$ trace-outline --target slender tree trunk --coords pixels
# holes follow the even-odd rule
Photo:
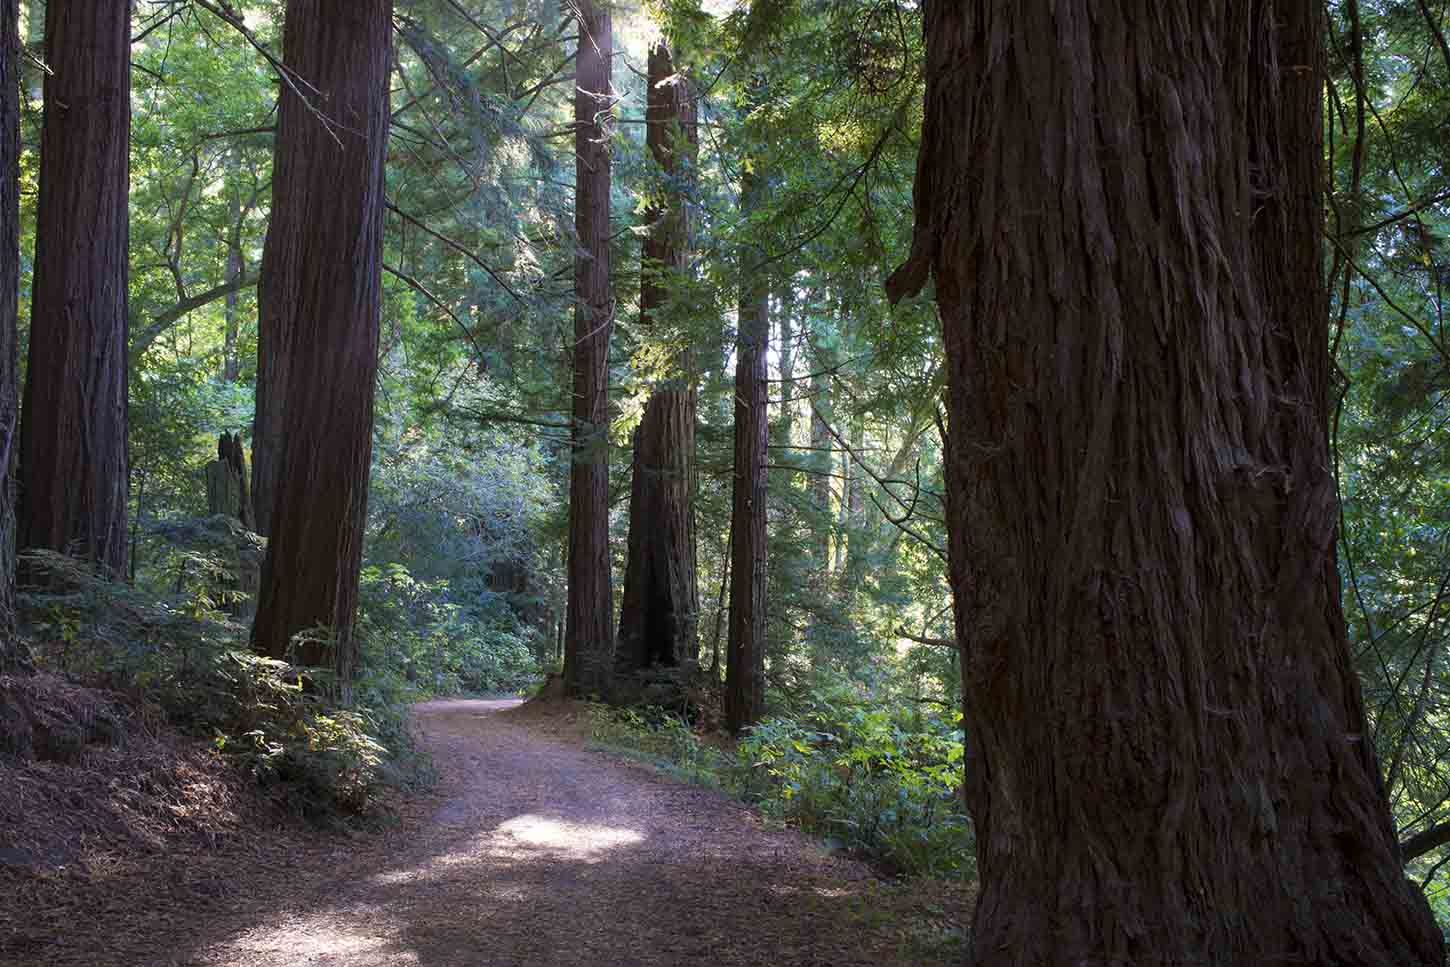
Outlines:
[[[634,461],[630,508],[628,554],[615,662],[616,672],[627,675],[655,666],[693,665],[697,661],[699,608],[693,502],[696,396],[693,355],[686,350],[679,363],[680,375],[654,389],[634,438]],[[684,77],[676,72],[668,46],[662,40],[651,48],[648,65],[647,145],[661,172],[665,201],[645,213],[649,231],[643,243],[640,312],[642,326],[657,325],[656,316],[668,308],[671,284],[689,265],[689,235],[685,190],[694,163],[695,107]]]
[[[813,524],[814,537],[813,548],[814,563],[812,579],[823,589],[831,571],[832,497],[831,474],[834,470],[834,462],[830,451],[835,445],[824,419],[831,416],[830,376],[823,372],[830,364],[827,353],[817,351],[810,382],[811,411],[810,426],[810,465],[813,471],[808,477],[807,487],[815,513]]]
[[[794,375],[794,344],[795,340],[794,317],[795,303],[794,280],[788,276],[778,284],[779,346],[778,351],[780,384],[779,425],[777,440],[784,447],[793,446],[795,415],[799,403],[795,400]],[[788,455],[787,462],[792,462],[796,452],[788,449],[782,452]],[[794,474],[786,478],[787,485],[794,486]]]
[[[845,474],[849,478],[844,485],[847,489],[842,531],[845,539],[845,556],[842,567],[845,589],[852,596],[858,588],[866,570],[874,529],[868,526],[866,492],[869,481],[864,469],[856,461],[865,451],[865,424],[860,418],[852,421],[850,429],[851,449],[855,450],[856,458],[849,453],[845,454]]]
[[[245,257],[242,246],[242,234],[244,215],[241,199],[239,151],[234,148],[228,155],[228,170],[231,180],[229,195],[229,225],[227,245],[226,280],[234,283],[242,279],[246,270]],[[232,290],[225,297],[225,319],[223,357],[223,380],[236,383],[240,376],[239,336],[240,324],[240,290]]]
[[[127,542],[128,208],[128,165],[130,53],[130,0],[51,0],[47,8],[46,49],[51,53],[44,85],[44,112],[29,355],[20,433],[18,547],[61,550],[93,562],[118,577],[124,575]]]
[[[608,692],[613,651],[613,605],[609,548],[608,353],[615,305],[612,293],[609,248],[612,110],[612,20],[608,3],[580,0],[577,5],[580,38],[577,45],[575,113],[576,191],[575,221],[578,251],[576,258],[573,372],[573,450],[571,468],[565,688],[571,694]]]
[[[269,364],[276,361],[280,343],[287,348],[281,419],[270,426],[275,464],[268,542],[251,640],[259,653],[286,656],[293,636],[315,626],[329,629],[335,651],[329,660],[326,644],[306,644],[294,658],[307,665],[333,664],[345,686],[356,658],[353,636],[370,470],[380,311],[385,159],[388,135],[392,0],[288,0],[284,32],[284,62],[299,79],[298,89],[319,91],[308,106],[289,84],[283,87],[279,109],[271,224],[263,257],[264,314],[271,331]]]
[[[927,4],[928,82],[912,259],[888,283],[894,299],[934,277],[947,350],[950,412],[949,534],[966,717],[968,803],[975,821],[981,883],[969,964],[1441,965],[1443,942],[1422,896],[1405,880],[1346,638],[1334,554],[1337,512],[1327,437],[1327,316],[1320,269],[1320,4],[1315,0],[1165,0],[1146,16],[1139,4],[1074,0]]]
[[[11,674],[29,669],[29,656],[16,634],[15,597],[16,573],[15,541],[16,529],[15,492],[13,466],[18,425],[17,346],[17,322],[19,274],[19,211],[18,198],[20,51],[18,0],[0,0],[0,674]]]
[[[734,407],[734,466],[731,529],[732,562],[725,704],[726,725],[735,733],[757,721],[762,713],[763,703],[766,600],[766,546],[768,410],[767,355],[769,331],[769,277],[755,264],[761,255],[752,248],[742,253]],[[741,211],[746,215],[764,202],[767,185],[763,173],[749,170],[743,177]]]

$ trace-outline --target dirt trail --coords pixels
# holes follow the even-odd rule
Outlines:
[[[501,701],[437,701],[416,707],[422,742],[442,774],[437,791],[405,804],[401,821],[385,834],[259,839],[252,854],[216,859],[221,871],[188,869],[210,886],[205,900],[192,885],[173,897],[164,881],[116,882],[116,910],[94,910],[56,935],[48,963],[174,967],[567,967],[680,965],[846,967],[960,962],[960,948],[943,928],[960,921],[964,894],[934,884],[884,885],[860,864],[829,854],[812,840],[787,830],[767,828],[758,817],[725,797],[583,749],[577,736],[549,733],[558,720]],[[0,956],[0,965],[35,963]]]
[[[330,967],[630,965],[870,965],[920,963],[926,951],[903,923],[898,900],[857,863],[830,856],[812,841],[787,830],[767,830],[751,812],[713,792],[663,779],[638,766],[617,762],[535,729],[505,711],[516,702],[439,700],[416,708],[425,746],[442,772],[441,795],[431,814],[387,863],[341,861],[336,872],[280,905],[265,921],[206,950],[195,962],[215,967],[319,965]]]
[[[712,792],[660,778],[640,767],[614,761],[543,733],[506,711],[512,701],[438,701],[416,708],[425,746],[443,773],[441,795],[431,815],[387,864],[340,862],[337,874],[311,886],[250,929],[210,948],[195,962],[220,967],[275,965],[478,967],[563,967],[567,965],[870,965],[920,963],[927,952],[904,926],[894,898],[860,864],[829,856],[816,843],[787,830],[767,830],[751,812]]]

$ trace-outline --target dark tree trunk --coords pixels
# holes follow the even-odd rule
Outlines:
[[[927,4],[928,84],[912,258],[888,284],[894,299],[935,277],[948,361],[951,455],[948,510],[957,631],[962,644],[969,806],[975,821],[981,883],[968,963],[976,965],[1109,964],[1442,964],[1442,940],[1424,900],[1404,878],[1346,638],[1335,561],[1336,500],[1326,437],[1329,355],[1320,262],[1320,4],[1315,0],[1169,0],[1146,15],[1141,4],[990,0]]]
[[[726,659],[725,712],[727,726],[735,733],[759,720],[763,704],[766,598],[766,545],[768,410],[767,356],[769,329],[769,277],[756,263],[762,254],[751,247],[742,253],[734,406],[734,466],[731,527],[731,583],[728,645]],[[767,185],[762,173],[750,170],[743,176],[741,210],[746,215],[764,202]]]
[[[46,48],[51,54],[44,83],[44,113],[29,356],[20,434],[18,547],[61,550],[95,563],[118,577],[124,576],[127,541],[128,207],[128,166],[130,51],[130,0],[51,0],[47,7]]]
[[[15,598],[16,572],[15,542],[16,522],[13,464],[18,423],[17,352],[17,320],[19,273],[19,211],[18,198],[20,46],[17,0],[0,0],[0,674],[11,674],[29,669],[28,654],[16,635]]]
[[[693,499],[696,404],[692,354],[685,352],[678,363],[680,375],[654,389],[634,438],[634,460],[630,508],[628,553],[615,662],[616,673],[627,675],[655,666],[693,665],[697,661],[698,597]],[[656,325],[656,316],[668,308],[671,280],[689,267],[689,234],[685,189],[693,165],[696,110],[684,76],[677,74],[668,47],[661,41],[650,50],[648,72],[647,144],[660,170],[665,201],[645,213],[649,231],[643,243],[640,312],[642,326]]]
[[[611,163],[609,140],[612,132],[612,25],[609,5],[582,0],[577,5],[580,38],[577,45],[575,113],[576,191],[575,221],[578,251],[576,258],[573,372],[573,449],[571,467],[565,685],[569,694],[608,692],[613,654],[613,605],[609,548],[608,353],[615,306],[611,288],[609,246]]]
[[[356,608],[371,459],[374,393],[381,304],[381,261],[391,42],[392,0],[288,0],[284,33],[284,60],[304,91],[317,90],[309,107],[288,84],[283,87],[278,119],[272,213],[263,259],[265,311],[274,340],[267,356],[272,364],[285,346],[280,421],[269,425],[275,463],[269,535],[252,638],[259,653],[285,657],[293,636],[314,626],[329,629],[335,651],[330,662],[326,644],[306,644],[294,657],[304,665],[334,664],[343,683],[349,681],[355,656],[352,630]]]

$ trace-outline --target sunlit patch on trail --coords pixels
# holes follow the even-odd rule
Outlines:
[[[572,823],[567,821],[535,814],[523,814],[500,824],[499,831],[526,845],[556,850],[573,857],[586,859],[603,852],[644,841],[643,835],[632,829]]]
[[[496,868],[524,865],[543,859],[551,861],[564,860],[589,864],[601,862],[611,850],[643,842],[646,836],[633,829],[571,822],[560,818],[528,813],[513,817],[491,830],[481,833],[449,852],[434,856],[420,866],[391,870],[373,875],[370,879],[375,885],[394,886],[441,874],[450,868],[477,865],[485,858]]]
[[[373,921],[353,927],[333,916],[310,916],[302,919],[290,919],[254,930],[215,951],[227,957],[225,963],[278,962],[272,958],[286,958],[289,963],[328,965],[346,964],[350,967],[405,967],[422,963],[416,953],[400,946],[396,931],[382,931],[369,928]]]

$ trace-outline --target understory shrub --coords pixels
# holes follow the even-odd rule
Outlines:
[[[764,811],[903,874],[962,879],[973,874],[973,840],[962,797],[963,749],[959,710],[930,711],[889,702],[873,705],[824,703],[802,713],[765,719],[728,750],[704,742],[682,718],[659,709],[592,706],[592,735],[597,746],[646,758],[685,778],[723,788]]]
[[[363,666],[398,674],[406,683],[395,686],[412,693],[411,700],[437,695],[476,694],[521,694],[536,685],[544,676],[527,630],[521,626],[514,612],[501,597],[466,607],[452,600],[447,580],[422,580],[397,563],[385,567],[365,566],[362,577],[359,629]]]
[[[290,809],[314,819],[367,814],[385,785],[427,781],[429,768],[414,751],[400,696],[379,688],[376,678],[362,677],[346,706],[329,693],[327,673],[255,655],[246,646],[246,630],[218,608],[224,601],[210,588],[225,585],[216,561],[197,560],[197,572],[219,578],[170,596],[159,596],[102,579],[84,565],[54,553],[34,552],[26,558],[46,574],[46,589],[29,589],[21,595],[22,618],[40,668],[133,697],[148,719],[163,721],[186,733],[209,740],[219,753],[233,758]]]

